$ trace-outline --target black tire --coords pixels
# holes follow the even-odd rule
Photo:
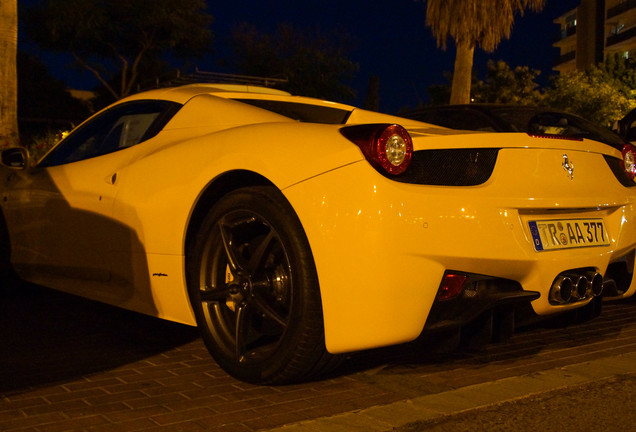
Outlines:
[[[189,295],[204,342],[217,363],[231,375],[243,381],[262,384],[284,384],[308,379],[324,372],[338,362],[325,350],[321,301],[317,276],[310,248],[302,226],[290,205],[276,188],[269,186],[256,186],[237,190],[220,199],[206,216],[197,234],[187,258]]]

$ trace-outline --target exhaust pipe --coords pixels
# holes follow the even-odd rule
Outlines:
[[[599,297],[603,294],[604,286],[604,278],[600,273],[591,271],[586,273],[586,277],[588,281],[587,294],[595,297]]]
[[[574,270],[559,274],[555,279],[550,290],[549,297],[549,301],[554,304],[564,304],[573,301],[582,300],[591,297],[598,297],[602,295],[604,291],[611,291],[611,280],[605,281],[603,277],[600,273],[593,271],[579,271]]]
[[[572,297],[574,288],[574,284],[572,280],[567,276],[562,274],[556,277],[554,281],[550,290],[549,299],[551,303],[562,304],[568,303]]]
[[[565,275],[567,277],[572,281],[572,297],[576,300],[580,300],[585,298],[588,292],[589,284],[587,277],[581,274],[570,273]]]

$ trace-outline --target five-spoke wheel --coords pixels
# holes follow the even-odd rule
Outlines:
[[[206,345],[219,364],[232,375],[249,382],[272,383],[290,382],[309,377],[329,356],[325,350],[319,289],[313,261],[304,231],[291,207],[274,187],[253,187],[238,190],[224,197],[209,212],[199,230],[189,257],[189,288],[191,300]]]

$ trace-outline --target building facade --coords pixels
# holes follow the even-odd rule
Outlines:
[[[560,57],[555,61],[554,69],[560,72],[565,72],[585,69],[587,66],[601,62],[609,55],[618,54],[627,57],[636,57],[636,0],[582,0],[577,8],[571,10],[554,20],[560,27],[560,32],[554,46],[560,49]]]

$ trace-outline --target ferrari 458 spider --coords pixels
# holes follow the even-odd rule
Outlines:
[[[423,333],[448,332],[482,335],[514,327],[514,321],[579,309],[597,314],[602,294],[626,298],[636,290],[632,277],[636,244],[635,191],[636,151],[630,144],[621,149],[587,139],[513,133],[475,133],[454,131],[415,121],[263,88],[201,84],[146,92],[121,100],[81,124],[39,161],[31,161],[23,148],[5,149],[0,155],[0,238],[4,276],[11,269],[24,280],[170,320],[198,326],[213,357],[228,373],[249,382],[280,383],[306,379],[331,368],[344,353],[414,340]]]

